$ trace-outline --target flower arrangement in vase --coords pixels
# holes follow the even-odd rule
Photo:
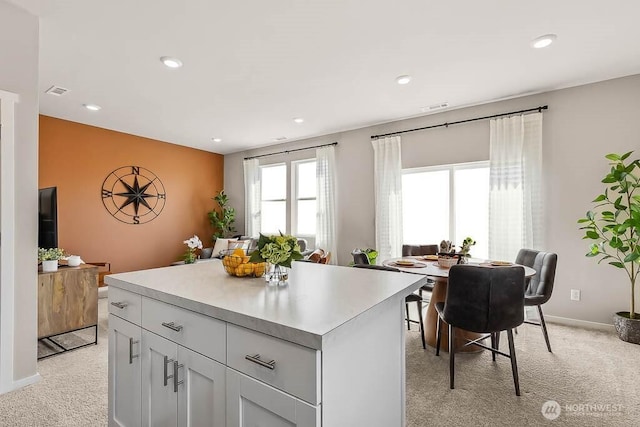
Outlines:
[[[38,260],[42,262],[43,272],[48,272],[57,271],[58,267],[58,261],[64,257],[64,250],[60,248],[38,248]]]
[[[250,262],[257,263],[262,262],[266,262],[270,264],[269,272],[266,275],[266,280],[272,283],[281,284],[285,284],[288,278],[288,273],[287,268],[291,268],[292,262],[303,258],[296,238],[292,236],[280,233],[280,235],[268,236],[261,234],[258,241],[256,250],[251,253]]]
[[[190,264],[196,262],[196,249],[202,249],[203,245],[201,241],[197,235],[196,235],[182,242],[187,245],[188,248],[184,255],[184,260],[185,264]]]

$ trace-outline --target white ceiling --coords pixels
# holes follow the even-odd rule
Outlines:
[[[421,107],[448,101],[451,108],[640,73],[640,2],[625,0],[540,0],[533,2],[501,0],[428,1],[424,0],[235,0],[10,0],[41,17],[40,110],[43,114],[224,154],[274,143],[274,138],[284,136],[291,140],[321,135],[424,114]],[[556,32],[559,40],[547,49],[533,49],[528,46],[533,37]],[[170,71],[158,60],[162,55],[176,56],[184,62],[184,68]],[[54,83],[70,90],[63,98],[43,94]],[[404,73],[413,76],[411,84],[400,86],[393,80]],[[100,112],[91,112],[81,107],[85,102],[103,106]],[[306,118],[304,124],[293,123],[294,116]],[[215,136],[224,139],[220,144],[210,140]]]

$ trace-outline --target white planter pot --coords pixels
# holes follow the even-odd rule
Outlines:
[[[44,260],[46,261],[42,261],[42,266],[43,272],[53,272],[58,270],[58,260]]]

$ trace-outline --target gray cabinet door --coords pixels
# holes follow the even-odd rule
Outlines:
[[[184,347],[178,345],[178,361],[184,366],[178,370],[180,382],[178,392],[178,425],[184,427],[225,427],[226,423],[225,414],[226,407],[225,366],[219,363]]]
[[[314,407],[304,402],[265,384],[227,367],[227,427],[320,427],[320,407]]]
[[[174,382],[174,363],[177,359],[177,344],[143,329],[142,336],[142,415],[142,426],[163,427],[177,427],[177,402],[178,394]]]
[[[136,427],[141,425],[141,362],[140,357],[141,331],[140,327],[109,314],[109,375],[108,387],[109,391],[109,425],[113,427]]]

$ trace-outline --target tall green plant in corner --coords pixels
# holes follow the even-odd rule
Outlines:
[[[223,189],[212,199],[218,204],[218,209],[211,210],[208,214],[209,219],[211,224],[214,229],[213,237],[214,243],[217,238],[227,237],[236,232],[234,225],[236,212],[234,208],[228,206],[229,200]]]
[[[594,240],[586,257],[601,257],[598,262],[606,261],[614,267],[625,270],[631,284],[631,300],[628,318],[633,319],[640,317],[635,311],[635,286],[640,266],[640,173],[640,159],[628,160],[633,152],[629,152],[622,155],[614,154],[609,154],[605,156],[610,162],[611,168],[609,173],[601,180],[605,185],[605,191],[593,200],[594,208],[586,213],[586,217],[578,220],[585,232],[583,239]],[[621,312],[620,316],[627,317],[627,313]]]

